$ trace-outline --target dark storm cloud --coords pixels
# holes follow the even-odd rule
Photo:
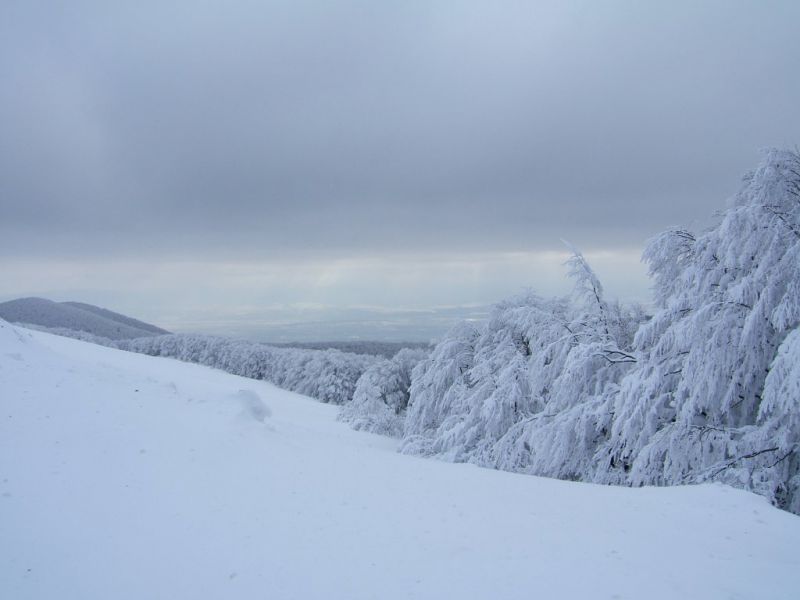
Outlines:
[[[705,218],[736,189],[738,177],[755,163],[760,146],[793,145],[800,140],[798,2],[545,3],[537,2],[226,2],[9,2],[0,6],[0,250],[4,255],[130,253],[260,255],[445,250],[523,250],[558,247],[559,236],[590,247],[636,246],[663,226]]]

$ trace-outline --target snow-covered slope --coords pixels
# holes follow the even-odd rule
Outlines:
[[[796,598],[800,583],[800,517],[772,508],[762,497],[718,485],[634,489],[571,483],[399,455],[392,440],[354,431],[335,420],[337,408],[255,381],[168,359],[133,354],[0,324],[0,597],[16,599],[191,599],[524,598]]]
[[[109,320],[127,325],[136,329],[145,331],[155,335],[168,334],[168,331],[137,319],[103,308],[86,303],[71,301],[58,303],[95,314]]]
[[[55,302],[42,298],[31,297],[18,299],[0,303],[0,318],[10,322],[28,324],[50,328],[63,328],[71,330],[87,332],[93,335],[114,340],[129,339],[170,333],[157,327],[112,311],[88,304],[76,302]]]

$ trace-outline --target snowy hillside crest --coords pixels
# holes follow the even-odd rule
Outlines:
[[[117,340],[164,334],[169,332],[144,322],[93,305],[76,302],[54,302],[43,298],[29,297],[0,303],[0,318],[29,327],[51,331],[68,336],[81,335],[88,341],[96,342],[105,339]]]

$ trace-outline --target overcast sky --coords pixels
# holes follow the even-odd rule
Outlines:
[[[175,328],[270,336],[269,327],[314,321],[354,322],[386,314],[386,319],[474,309],[530,286],[546,294],[564,291],[562,237],[585,250],[613,295],[646,300],[648,285],[638,258],[645,240],[669,225],[703,226],[737,188],[741,175],[759,160],[759,148],[800,144],[800,1],[472,2],[321,2],[209,1],[107,2],[4,0],[0,9],[0,300],[31,294],[96,303]],[[438,332],[417,320],[415,338]]]

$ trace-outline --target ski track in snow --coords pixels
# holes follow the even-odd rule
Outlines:
[[[759,496],[719,485],[632,489],[565,482],[398,455],[395,440],[353,431],[335,420],[337,408],[255,381],[195,365],[123,352],[42,333],[15,329],[0,322],[0,597],[11,599],[329,599],[458,598],[462,599],[609,598],[796,599],[800,588],[800,518],[773,508]]]

